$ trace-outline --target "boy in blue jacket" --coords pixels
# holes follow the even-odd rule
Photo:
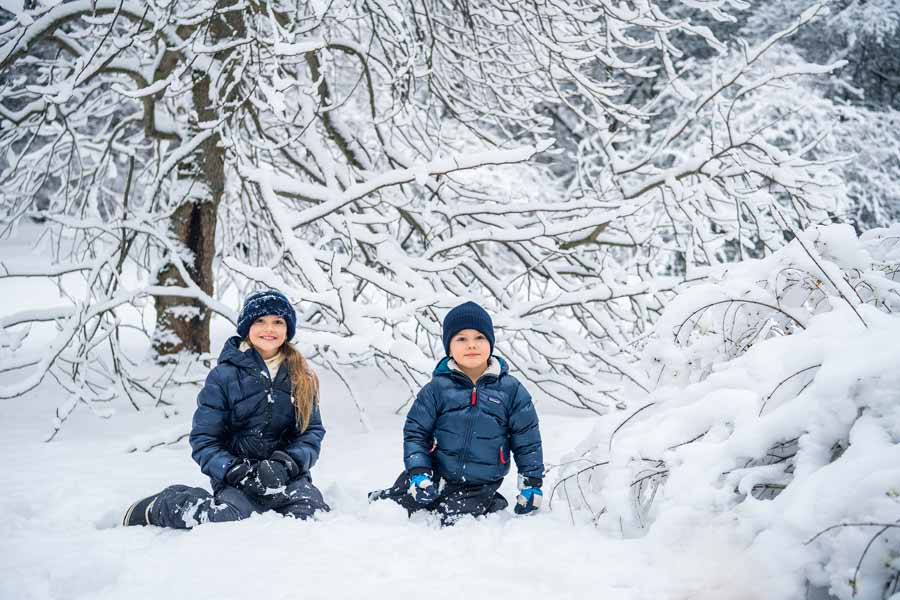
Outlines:
[[[370,500],[389,498],[397,502],[409,511],[432,510],[440,515],[443,524],[451,524],[464,515],[479,516],[505,509],[508,502],[497,491],[509,470],[511,457],[515,460],[519,476],[519,492],[514,510],[518,514],[527,514],[541,507],[543,465],[542,446],[538,420],[530,395],[519,381],[509,374],[506,362],[493,354],[494,334],[491,318],[483,308],[474,302],[467,302],[449,311],[444,320],[442,335],[446,356],[437,364],[431,381],[422,388],[408,413],[404,428],[404,460],[406,468],[391,488],[370,493]]]

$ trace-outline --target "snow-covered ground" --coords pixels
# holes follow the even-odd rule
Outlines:
[[[668,306],[642,359],[656,379],[656,388],[606,417],[592,417],[537,395],[547,467],[545,510],[524,518],[508,512],[442,529],[430,515],[408,516],[391,502],[367,504],[367,491],[389,485],[401,468],[401,431],[408,390],[374,368],[345,371],[367,415],[361,419],[351,395],[334,373],[322,372],[322,412],[328,432],[313,477],[334,510],[306,523],[267,513],[238,523],[203,525],[189,532],[118,526],[128,504],[173,483],[207,486],[184,441],[164,445],[188,430],[196,389],[168,387],[168,407],[135,412],[123,398],[113,401],[113,416],[102,419],[80,404],[50,444],[43,441],[51,430],[56,407],[70,405],[72,396],[47,379],[34,394],[0,402],[0,600],[89,599],[396,598],[599,598],[619,600],[825,600],[829,591],[842,600],[899,600],[900,547],[896,533],[900,488],[900,351],[900,286],[896,281],[900,228],[870,232],[858,240],[847,226],[804,232],[805,247],[796,243],[766,259],[736,264],[685,290]],[[27,281],[0,289],[0,310],[24,303],[35,309],[53,298]],[[219,348],[233,326],[215,319],[212,345]],[[550,492],[566,476],[571,500]],[[509,476],[501,491],[512,501],[516,478]],[[11,373],[3,374],[0,384],[16,385]]]
[[[61,397],[47,384],[37,400],[0,402],[0,513],[0,597],[4,600],[56,599],[301,598],[518,598],[715,599],[763,598],[752,583],[764,576],[744,554],[745,545],[726,524],[626,540],[612,537],[587,524],[572,525],[566,502],[554,501],[553,510],[522,518],[509,512],[443,529],[425,515],[408,519],[404,511],[391,503],[366,504],[366,492],[389,484],[401,467],[401,416],[393,414],[405,397],[402,388],[374,372],[358,374],[356,384],[365,391],[372,432],[364,432],[350,398],[335,377],[323,375],[323,412],[328,432],[314,477],[334,511],[308,523],[263,513],[243,522],[203,525],[189,532],[154,528],[123,528],[118,524],[128,503],[172,483],[208,485],[191,458],[186,441],[145,452],[127,452],[143,436],[172,427],[161,412],[137,415],[123,406],[113,418],[103,421],[81,406],[51,444],[42,442]],[[591,431],[595,421],[582,414],[565,413],[557,403],[539,402],[547,464],[555,464]],[[190,416],[193,400],[187,393],[177,400],[176,422]],[[514,498],[514,477],[509,475],[501,491],[510,499]],[[546,490],[555,483],[550,474]]]

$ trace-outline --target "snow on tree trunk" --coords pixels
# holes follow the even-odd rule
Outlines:
[[[156,295],[154,299],[156,315],[156,329],[153,336],[153,348],[159,358],[185,351],[198,354],[210,352],[209,325],[211,314],[207,306],[199,299],[174,296]],[[186,250],[185,263],[186,269],[192,280],[207,294],[213,295],[213,259],[215,255],[215,234],[217,214],[217,202],[211,201],[208,193],[203,193],[200,198],[186,200],[173,212],[171,232]],[[175,285],[182,288],[185,284],[175,264],[166,261],[157,274],[157,284],[161,287]],[[200,179],[191,180],[193,186],[206,191],[207,187]]]
[[[184,158],[173,171],[174,182],[170,191],[170,206],[174,207],[170,221],[170,231],[174,238],[186,252],[183,260],[188,275],[201,290],[212,297],[214,290],[213,262],[216,255],[215,240],[219,205],[225,190],[225,158],[220,134],[214,133],[205,139],[195,151]],[[153,348],[158,359],[184,351],[199,354],[210,352],[209,327],[211,312],[208,306],[199,299],[174,296],[156,295],[154,299],[156,315],[156,330],[153,336]],[[220,117],[216,108],[209,74],[201,74],[192,84],[189,120],[192,137],[200,134],[202,124],[208,126]],[[245,31],[240,15],[232,14],[212,19],[209,28],[209,43],[213,46],[228,38],[229,34],[240,35]],[[187,285],[177,267],[164,256],[164,262],[157,272],[156,281],[159,286],[175,285],[181,287]],[[219,61],[228,60],[231,51],[227,50],[213,54]],[[181,35],[186,36],[187,32],[182,28]]]

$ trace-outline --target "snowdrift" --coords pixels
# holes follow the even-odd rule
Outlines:
[[[601,528],[627,537],[656,536],[675,544],[684,533],[713,520],[732,521],[745,541],[752,556],[764,566],[771,580],[757,582],[767,598],[834,597],[872,599],[900,597],[900,314],[900,227],[869,231],[858,238],[849,226],[835,225],[802,231],[786,248],[766,258],[717,268],[690,285],[666,308],[643,352],[643,365],[656,386],[650,394],[632,404],[627,417],[602,422],[563,467],[552,498],[553,509],[568,504],[574,518],[591,519]]]

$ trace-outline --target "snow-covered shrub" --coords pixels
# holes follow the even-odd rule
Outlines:
[[[581,446],[579,456],[562,472],[550,506],[569,505],[604,528],[629,536],[650,528],[685,528],[713,519],[732,519],[752,543],[750,550],[786,580],[777,589],[788,597],[803,597],[803,586],[827,587],[837,598],[896,598],[900,560],[900,400],[900,226],[870,231],[857,238],[849,224],[809,228],[782,250],[762,260],[750,260],[709,271],[703,281],[685,288],[664,312],[644,350],[643,363],[656,386],[626,419],[604,421]]]

